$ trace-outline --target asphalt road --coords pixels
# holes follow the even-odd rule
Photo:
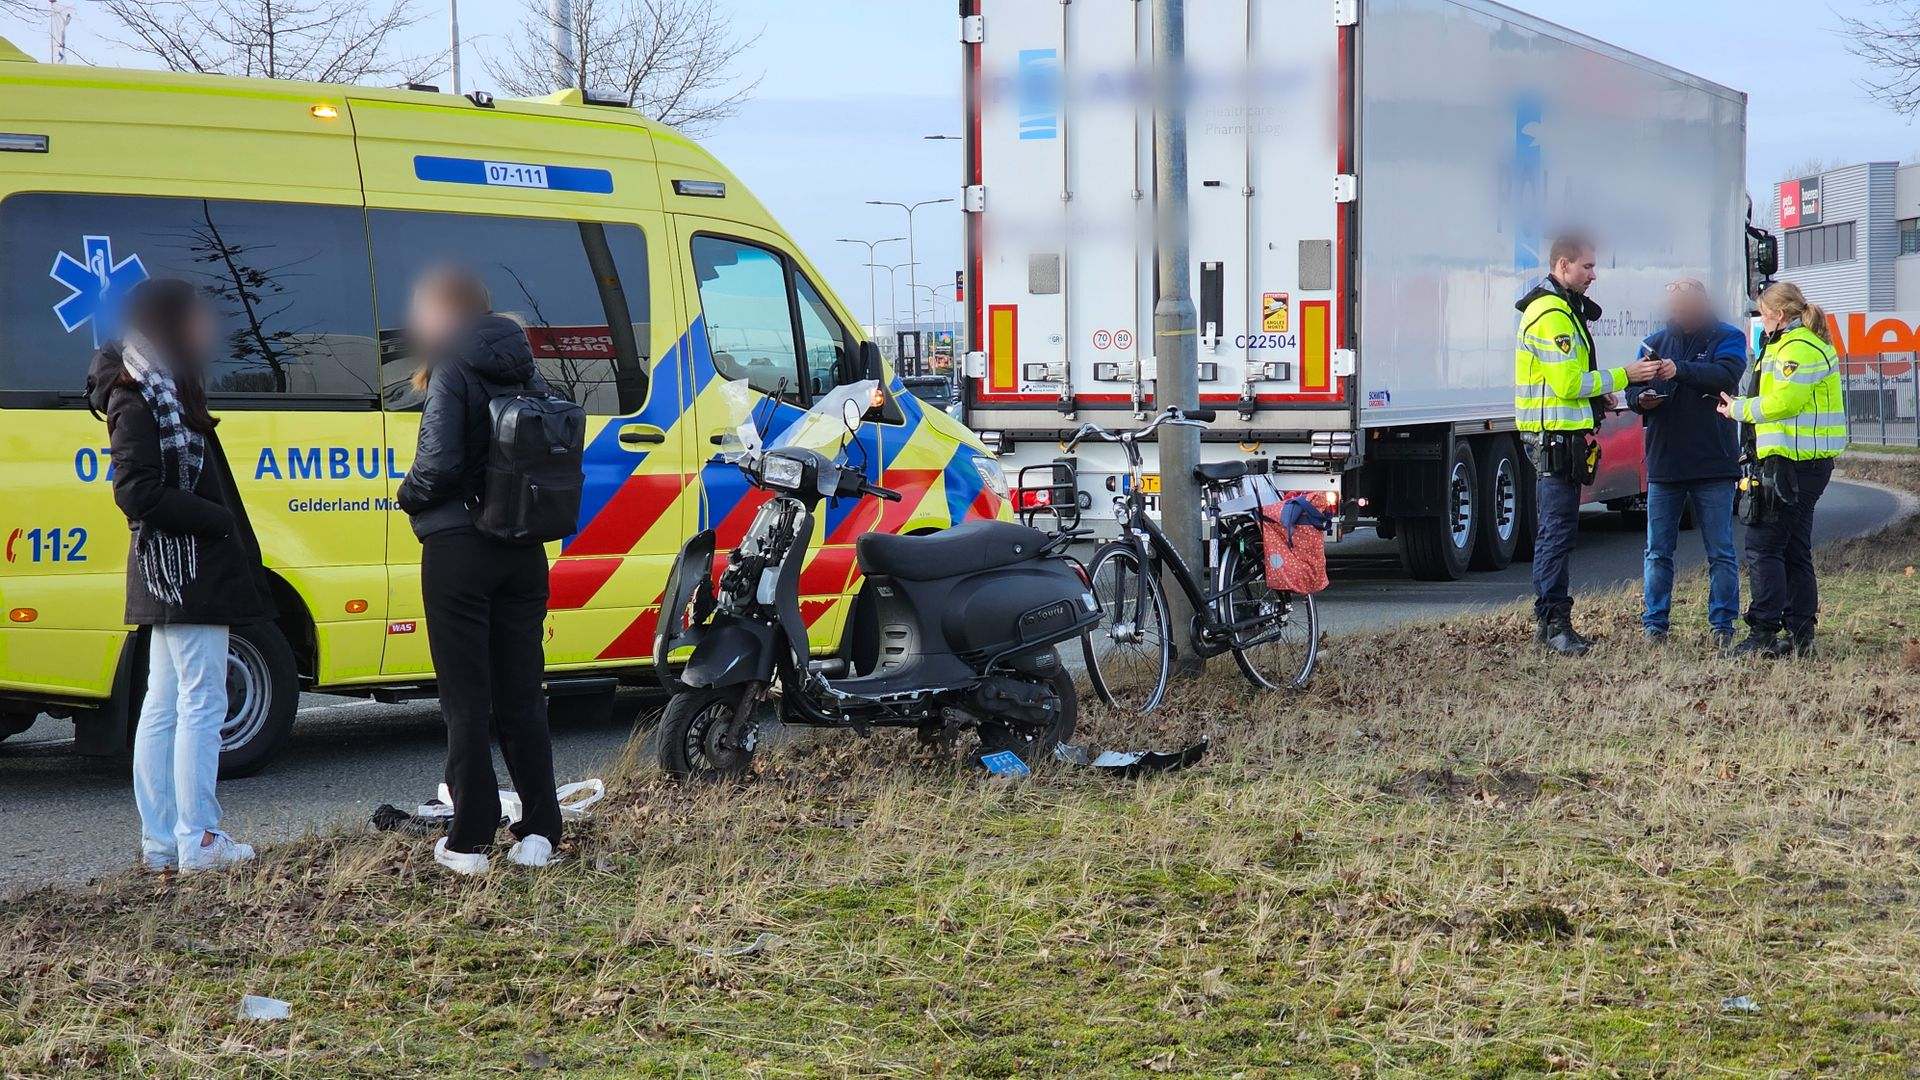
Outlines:
[[[408,809],[433,795],[443,763],[444,731],[432,702],[388,705],[309,694],[282,757],[259,776],[220,784],[227,830],[244,841],[269,843],[340,824],[363,826],[374,808],[387,801]],[[34,728],[0,744],[0,818],[7,826],[0,848],[0,897],[45,884],[83,882],[128,866],[137,854],[137,824],[125,761],[82,758],[70,753],[72,724],[43,718]],[[1499,606],[1531,595],[1529,563],[1451,583],[1415,583],[1401,571],[1394,546],[1362,531],[1335,548],[1334,585],[1321,599],[1323,626],[1336,634]],[[1584,518],[1575,571],[1577,589],[1592,589],[1640,577],[1643,536],[1620,528],[1617,515],[1594,513]],[[555,718],[556,772],[562,781],[603,775],[628,747],[631,722]],[[1822,544],[1869,531],[1891,518],[1901,505],[1895,496],[1877,489],[1836,483],[1823,500],[1816,522]],[[1678,560],[1683,571],[1703,562],[1696,533],[1682,532]],[[653,713],[634,700],[625,712]],[[1700,613],[1676,612],[1682,621]]]

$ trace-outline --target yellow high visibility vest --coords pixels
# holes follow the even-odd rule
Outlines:
[[[1736,419],[1754,425],[1756,454],[1760,457],[1781,456],[1795,461],[1837,457],[1850,440],[1840,369],[1835,349],[1806,326],[1794,326],[1763,347],[1758,364],[1757,396],[1736,398],[1731,411]]]
[[[1586,431],[1596,427],[1592,399],[1624,390],[1628,384],[1626,368],[1594,369],[1594,348],[1590,334],[1564,297],[1550,291],[1531,302],[1523,312],[1517,342],[1514,404],[1518,429],[1529,432]]]

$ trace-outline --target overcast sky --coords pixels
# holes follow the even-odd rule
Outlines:
[[[960,143],[926,142],[921,136],[960,131],[957,5],[951,0],[717,0],[745,34],[761,31],[760,43],[738,60],[743,78],[762,78],[753,101],[706,138],[707,143],[775,212],[861,318],[868,312],[864,249],[833,243],[838,236],[882,238],[905,231],[901,212],[863,204],[869,198],[909,201],[953,195],[960,182]],[[1920,155],[1920,136],[1907,121],[1868,101],[1857,84],[1867,73],[1838,35],[1839,13],[1869,11],[1873,0],[1789,4],[1781,0],[1518,0],[1525,10],[1750,93],[1750,185],[1757,194],[1803,160],[1904,160]],[[518,0],[462,0],[460,13],[468,84],[485,89],[486,77],[475,52],[506,49],[520,12]],[[950,283],[962,256],[958,212],[945,205],[924,210],[916,218],[921,283]],[[112,26],[96,0],[67,0],[80,9],[68,41],[77,54],[94,63],[149,67],[151,63],[111,43]],[[415,9],[427,17],[409,34],[408,49],[424,53],[444,48],[444,7],[422,0]],[[31,53],[45,54],[44,27],[0,17],[0,30]],[[906,262],[904,245],[894,245],[890,262]],[[905,270],[901,271],[900,307],[906,306]]]

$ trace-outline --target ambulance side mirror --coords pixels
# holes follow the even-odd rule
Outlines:
[[[883,356],[877,343],[870,340],[863,340],[860,344],[860,370],[863,378],[873,380],[880,383],[884,386],[886,382]]]

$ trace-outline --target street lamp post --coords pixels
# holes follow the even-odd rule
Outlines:
[[[926,200],[910,204],[895,201],[875,200],[868,200],[868,205],[876,205],[898,207],[906,212],[908,223],[909,262],[910,284],[917,284],[917,275],[913,269],[917,257],[914,250],[914,236],[913,217],[914,211],[923,206],[950,203],[954,201],[951,197]],[[917,334],[919,329],[917,312],[916,310],[914,328]]]
[[[873,335],[878,334],[875,262],[874,263],[875,251],[878,245],[905,239],[903,236],[871,241],[854,238],[840,238],[836,242],[865,245],[869,253],[869,261],[865,264],[869,269],[870,293],[870,302],[869,309]]]
[[[869,263],[869,268],[886,270],[889,275],[889,295],[890,329],[897,335],[898,318],[899,312],[895,287],[896,281],[896,271],[901,268],[910,268],[912,263],[902,263],[893,265]],[[878,329],[876,324],[876,334]]]

